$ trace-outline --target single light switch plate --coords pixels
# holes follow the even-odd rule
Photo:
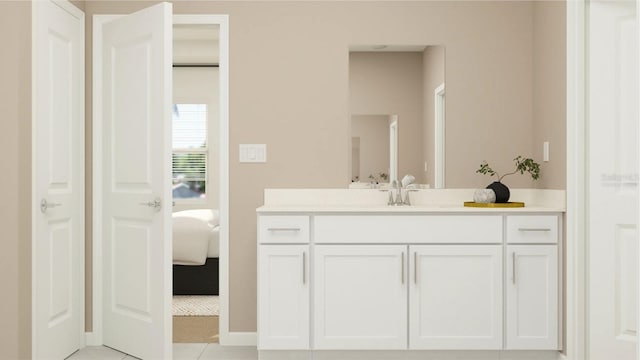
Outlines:
[[[240,156],[240,163],[266,163],[266,144],[239,144]]]
[[[549,162],[549,142],[547,141],[546,140],[543,144],[543,161],[545,162]]]

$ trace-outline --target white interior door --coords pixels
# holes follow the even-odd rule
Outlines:
[[[102,175],[103,297],[103,344],[140,358],[157,359],[171,358],[171,273],[172,267],[171,218],[171,129],[172,5],[167,3],[162,3],[107,23],[102,28],[102,146]]]
[[[33,237],[33,358],[64,359],[82,346],[84,333],[84,153],[84,14],[70,3],[43,1],[33,3],[34,40],[33,69],[34,120],[33,155],[34,203],[33,218],[34,224]]]
[[[638,233],[637,229],[638,207],[638,41],[635,1],[606,1],[596,0],[588,3],[589,20],[588,31],[588,62],[589,66],[588,123],[589,215],[588,234],[588,346],[589,358],[595,360],[606,359],[627,360],[636,359],[638,288]]]

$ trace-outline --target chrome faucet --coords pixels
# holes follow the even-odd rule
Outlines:
[[[413,192],[418,190],[416,189],[410,189],[406,187],[411,184],[412,184],[415,179],[412,175],[406,175],[402,182],[394,179],[390,182],[388,192],[388,197],[387,206],[407,206],[411,205],[409,192]],[[403,188],[405,188],[404,195],[404,199],[403,196]],[[395,189],[395,197],[393,193]],[[381,191],[386,191],[384,190],[381,189]]]
[[[405,204],[402,198],[402,182],[395,180],[394,180],[396,184],[396,193],[394,205],[397,206],[405,205]]]

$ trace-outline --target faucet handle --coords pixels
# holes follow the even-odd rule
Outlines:
[[[387,205],[389,206],[394,205],[393,190],[393,188],[388,188],[390,189],[379,189],[380,192],[388,192],[388,198]]]
[[[403,203],[405,205],[411,205],[410,198],[410,192],[416,192],[419,190],[417,189],[405,189],[405,197]]]

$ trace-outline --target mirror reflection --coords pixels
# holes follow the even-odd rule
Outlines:
[[[352,187],[382,186],[407,174],[413,175],[420,187],[444,187],[444,171],[445,75],[445,46],[350,46],[349,66],[351,150],[350,161]]]
[[[352,182],[370,182],[374,181],[383,182],[387,182],[390,175],[390,169],[394,169],[393,162],[393,158],[394,152],[391,148],[398,145],[391,139],[397,131],[393,128],[398,125],[394,115],[385,115],[374,114],[370,115],[351,115],[352,170]],[[392,177],[396,174],[391,174]]]

